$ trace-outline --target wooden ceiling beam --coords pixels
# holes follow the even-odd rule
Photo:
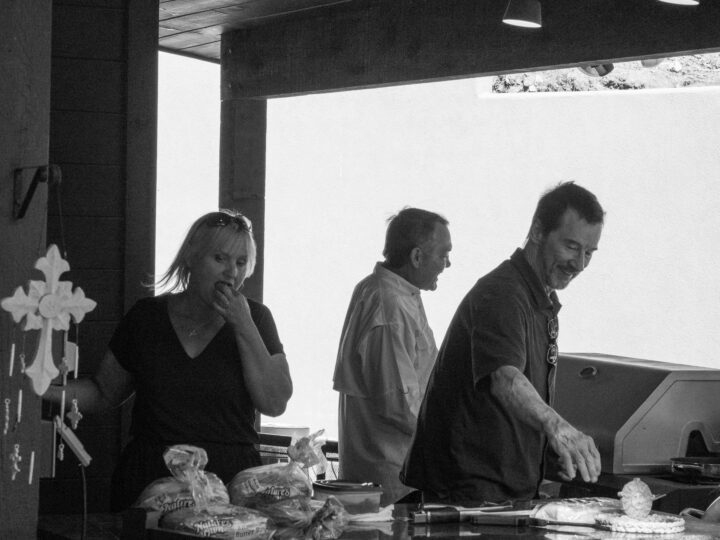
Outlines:
[[[720,50],[720,2],[706,1],[695,7],[677,6],[650,0],[555,0],[543,3],[543,28],[538,30],[522,29],[501,24],[506,0],[357,0],[348,3],[312,10],[224,34],[222,40],[222,99],[262,98],[499,74],[649,57],[670,56]]]

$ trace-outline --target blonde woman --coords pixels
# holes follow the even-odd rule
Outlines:
[[[245,297],[241,292],[244,281],[255,270],[256,248],[250,221],[240,213],[221,211],[202,215],[190,228],[173,262],[157,284],[167,286],[168,293],[139,300],[127,313],[117,328],[97,372],[92,378],[73,381],[66,389],[68,398],[76,398],[84,411],[97,411],[117,406],[134,394],[130,441],[123,451],[113,477],[111,505],[115,511],[127,508],[151,481],[169,475],[161,454],[168,445],[191,444],[204,448],[208,455],[207,471],[214,472],[227,484],[238,471],[261,464],[255,445],[259,441],[254,425],[256,411],[269,416],[282,415],[293,391],[288,365],[271,312],[266,306]],[[58,403],[61,389],[53,386],[46,397]]]

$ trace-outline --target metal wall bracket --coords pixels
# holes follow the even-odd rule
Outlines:
[[[19,168],[14,170],[14,187],[13,210],[13,216],[16,220],[24,217],[26,212],[33,197],[38,184],[42,182],[49,185],[61,183],[61,171],[58,165],[49,164],[44,166]],[[24,171],[35,168],[35,172],[30,183],[29,187],[25,190]]]

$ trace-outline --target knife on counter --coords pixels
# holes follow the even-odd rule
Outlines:
[[[471,508],[456,506],[425,505],[422,509],[411,512],[412,522],[418,524],[466,522],[477,516],[481,517],[502,513],[504,517],[528,517],[532,509],[517,510],[513,505],[492,506]]]
[[[485,513],[481,515],[477,514],[470,517],[471,524],[480,525],[493,525],[512,526],[520,528],[523,527],[541,527],[564,526],[582,527],[598,529],[605,528],[594,523],[586,523],[557,521],[537,518],[533,518],[527,515],[515,515],[504,513]]]

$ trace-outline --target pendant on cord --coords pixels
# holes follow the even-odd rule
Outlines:
[[[3,432],[3,436],[7,435],[9,429],[10,417],[10,410],[11,398],[4,398],[4,411]]]
[[[79,421],[83,418],[83,414],[79,410],[78,401],[75,397],[72,401],[71,411],[65,415],[70,420],[72,429],[76,431]]]
[[[19,464],[22,460],[22,456],[20,454],[20,444],[14,444],[13,451],[10,455],[9,458],[12,463],[11,468],[11,480],[14,481],[17,475],[21,470]]]

